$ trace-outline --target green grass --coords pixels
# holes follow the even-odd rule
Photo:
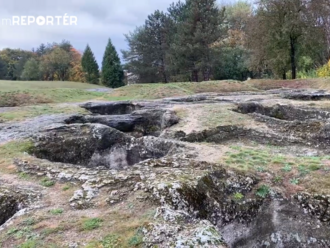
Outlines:
[[[77,102],[91,100],[112,100],[110,101],[125,100],[156,99],[169,97],[182,96],[208,92],[221,93],[243,91],[254,91],[284,87],[299,88],[313,87],[316,88],[329,88],[329,79],[319,79],[311,80],[253,80],[245,82],[233,81],[234,80],[213,81],[194,83],[189,82],[161,84],[138,84],[125,86],[115,90],[111,93],[93,92],[86,91],[86,89],[99,88],[104,86],[73,82],[43,81],[0,81],[0,106],[15,106],[34,105],[42,103],[52,103]]]
[[[12,164],[14,158],[19,158],[24,156],[26,152],[30,152],[33,147],[33,143],[30,141],[16,141],[14,142],[9,142],[3,145],[0,145],[0,170],[1,172],[4,168],[4,167],[9,165]],[[29,177],[23,174],[20,174],[20,177],[28,178]]]
[[[244,197],[245,196],[241,193],[237,192],[233,194],[233,199],[239,201],[243,199]]]
[[[111,100],[122,100],[153,99],[158,99],[163,98],[190,95],[201,93],[212,92],[219,93],[241,91],[256,91],[257,89],[252,86],[248,84],[243,82],[226,80],[227,81],[212,81],[195,83],[185,82],[179,83],[157,84],[140,84],[130,85],[117,89],[109,95]]]
[[[100,227],[102,222],[103,222],[103,220],[99,218],[93,218],[89,219],[83,221],[82,229],[86,231],[88,231],[96,229]]]
[[[225,162],[229,165],[238,168],[246,170],[252,170],[260,172],[260,168],[264,168],[265,171],[270,170],[274,170],[274,168],[280,169],[284,173],[289,173],[296,170],[306,173],[306,172],[315,171],[321,170],[324,166],[324,161],[329,160],[329,156],[317,157],[307,157],[309,156],[296,157],[283,155],[279,155],[272,151],[272,148],[254,149],[245,148],[241,147],[235,146],[231,147],[232,151],[226,153]]]
[[[107,99],[108,93],[100,92],[90,92],[85,90],[79,89],[73,89],[69,88],[65,89],[58,89],[41,89],[21,90],[6,92],[0,92],[0,107],[11,107],[33,105],[51,103],[77,102],[91,100],[102,100]]]
[[[119,236],[110,234],[112,235],[110,235],[106,236],[106,237],[99,241],[94,241],[87,244],[86,248],[93,248],[97,247],[108,248],[118,248],[122,247],[121,245],[121,241],[119,237]]]
[[[67,184],[62,187],[62,191],[68,191],[71,187],[71,185]]]
[[[257,190],[256,195],[260,197],[264,198],[268,196],[270,192],[270,188],[266,185],[264,185],[260,186]]]
[[[128,240],[128,245],[134,247],[135,247],[139,246],[143,244],[143,233],[139,231],[137,231],[135,235]]]
[[[49,179],[49,178],[45,178],[41,180],[40,185],[44,186],[45,187],[51,187],[55,185],[55,181]]]
[[[56,89],[83,89],[102,88],[106,88],[103,86],[77,82],[59,81],[12,81],[0,80],[0,92],[16,91],[19,90],[19,91],[26,90],[35,90]]]
[[[270,177],[272,183],[277,186],[285,186],[286,189],[288,185],[303,187],[317,193],[329,194],[330,192],[329,174],[330,168],[330,156],[321,156],[317,157],[303,156],[298,156],[279,154],[280,148],[273,147],[251,148],[246,147],[232,146],[231,151],[227,152],[223,159],[224,164],[233,168],[240,170],[254,173],[258,173],[262,176]],[[295,190],[294,188],[287,190]]]
[[[32,226],[36,224],[37,222],[37,220],[35,218],[31,217],[28,218],[22,221],[22,224],[26,226]]]
[[[179,83],[157,84],[139,84],[126,86],[118,89],[111,93],[93,92],[86,91],[85,89],[98,88],[103,86],[82,83],[70,82],[27,81],[0,81],[0,106],[13,106],[34,105],[40,103],[52,103],[75,102],[98,99],[99,100],[125,100],[148,99],[155,99],[169,97],[189,95],[206,92],[223,92],[236,91],[257,90],[248,84],[236,81],[215,81],[195,83]]]
[[[232,111],[233,106],[227,107],[229,106],[223,106],[219,105],[215,107],[214,104],[207,104],[209,105],[205,105],[198,107],[202,110],[203,116],[200,120],[201,125],[206,128],[211,128],[216,127],[222,125],[232,125],[243,126],[252,122],[253,122],[253,118],[247,115],[245,115]]]
[[[16,121],[23,120],[27,118],[30,118],[43,115],[56,114],[80,114],[87,113],[87,111],[77,106],[73,105],[66,105],[68,106],[63,105],[57,106],[59,105],[49,104],[43,104],[45,105],[28,106],[12,109],[11,111],[0,113],[0,118],[3,122],[10,121]]]
[[[97,99],[103,99],[107,97],[109,93],[99,92],[93,92],[87,91],[87,89],[98,88],[106,88],[99,85],[94,85],[90,84],[73,82],[41,81],[0,81],[0,107],[10,107],[32,105],[48,103],[78,102]]]
[[[27,118],[31,118],[43,115],[56,114],[82,114],[87,113],[87,111],[75,105],[61,105],[47,104],[43,104],[45,105],[25,106],[18,108],[12,109],[11,111],[0,113],[0,122],[14,121],[18,121],[23,120]]]
[[[17,247],[20,248],[37,248],[38,246],[38,244],[36,240],[30,240],[26,241]]]
[[[63,213],[65,211],[62,209],[54,209],[50,210],[50,213],[53,215],[59,215]]]

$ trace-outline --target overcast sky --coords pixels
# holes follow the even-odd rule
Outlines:
[[[148,15],[157,9],[166,10],[169,4],[177,0],[0,0],[0,49],[7,48],[18,48],[30,50],[42,43],[53,42],[59,42],[64,39],[69,40],[74,47],[80,51],[83,51],[87,43],[90,45],[99,63],[101,62],[103,54],[108,38],[111,38],[119,54],[121,55],[120,50],[127,48],[124,35],[134,30],[136,26],[142,25]],[[5,24],[3,19],[13,18],[11,16],[64,16],[65,14],[77,17],[77,25],[73,25],[63,26],[63,19],[60,19],[62,25],[57,25],[57,19],[54,19],[54,26],[46,25],[40,26],[34,23],[26,26]]]

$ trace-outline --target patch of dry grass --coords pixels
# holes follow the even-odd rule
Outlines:
[[[247,81],[247,85],[248,84],[252,87],[256,88],[260,90],[266,90],[282,88],[286,88],[299,89],[308,88],[319,89],[330,90],[330,79],[326,78],[321,78],[319,79],[307,79],[285,80],[279,80],[265,79],[253,80]]]
[[[211,92],[216,93],[224,93],[231,92],[250,91],[267,90],[271,89],[286,88],[300,89],[301,88],[330,89],[330,79],[300,79],[298,80],[252,80],[243,82],[230,80],[201,82],[197,83],[193,82],[171,83],[165,84],[138,84],[126,86],[115,90],[109,96],[110,99],[118,100],[137,99],[155,99],[180,96],[191,95],[199,93],[207,93]]]
[[[45,90],[50,89],[48,90],[55,89],[84,89],[101,88],[105,88],[104,86],[85,83],[76,82],[64,81],[16,81],[0,80],[0,92],[22,91],[27,90]]]
[[[213,81],[194,83],[189,82],[181,83],[155,84],[138,84],[126,86],[118,89],[114,90],[114,92],[110,93],[109,98],[121,100],[132,99],[158,99],[162,98],[182,96],[191,95],[199,93],[204,93],[211,92],[220,93],[240,91],[253,91],[257,90],[250,85],[244,82],[225,80],[227,81]]]
[[[218,126],[229,125],[244,126],[248,124],[250,125],[250,124],[255,121],[250,116],[242,114],[232,111],[232,110],[236,106],[232,105],[216,105],[212,104],[212,105],[208,104],[210,105],[206,105],[200,106],[203,114],[204,115],[200,117],[200,125],[204,128],[213,128]]]

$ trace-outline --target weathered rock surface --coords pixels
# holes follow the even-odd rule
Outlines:
[[[38,200],[41,196],[40,193],[36,192],[31,189],[22,188],[14,187],[0,186],[0,226],[2,225],[11,218],[19,211],[30,206],[33,202]]]
[[[275,193],[265,199],[254,194],[259,187],[259,179],[247,174],[229,170],[217,164],[213,164],[174,157],[168,157],[156,160],[153,159],[141,162],[123,171],[111,170],[104,167],[90,168],[35,159],[31,162],[15,161],[19,170],[30,174],[49,177],[64,182],[70,181],[79,182],[83,188],[73,196],[71,206],[79,209],[91,206],[98,190],[102,188],[108,188],[115,195],[120,196],[117,201],[109,200],[108,204],[115,204],[123,200],[130,193],[140,191],[148,194],[146,200],[155,201],[160,204],[153,223],[148,224],[144,229],[144,241],[146,247],[183,247],[187,246],[202,247],[220,247],[225,246],[236,247],[327,247],[330,243],[330,234],[329,220],[323,213],[330,199],[326,196],[304,196],[298,195],[294,198],[286,199]],[[234,198],[239,193],[242,197]]]
[[[174,112],[169,110],[155,109],[147,109],[145,110],[141,110],[135,111],[131,114],[115,115],[80,115],[72,116],[65,120],[66,124],[83,123],[97,123],[105,125],[116,129],[120,131],[125,132],[131,133],[136,136],[147,136],[145,135],[159,136],[162,131],[167,128],[179,122],[179,119]]]
[[[314,109],[305,109],[288,105],[277,105],[269,107],[253,102],[239,104],[237,110],[238,112],[252,115],[257,121],[266,123],[274,134],[285,139],[295,140],[302,145],[317,147],[323,149],[328,149],[330,142],[329,130],[330,130],[329,124],[330,112]]]
[[[254,102],[248,102],[239,104],[236,111],[240,113],[247,114],[252,113],[256,113],[267,116],[282,120],[293,121],[304,121],[309,119],[322,120],[328,120],[330,117],[330,112],[320,110],[316,109],[305,109],[289,105],[282,105],[276,104],[278,105],[267,107],[269,106],[263,106],[262,104]]]
[[[323,90],[314,91],[300,90],[296,90],[298,91],[287,92],[283,94],[282,95],[283,98],[290,99],[298,100],[311,101],[316,101],[330,99],[330,94]]]
[[[303,209],[299,208],[299,204],[293,200],[281,199],[275,199],[266,201],[261,207],[256,218],[252,219],[249,225],[243,225],[239,223],[233,223],[228,225],[220,231],[230,247],[272,247],[281,248],[310,247],[329,247],[330,243],[330,229],[328,223],[322,223],[317,219],[305,213]]]
[[[144,225],[143,230],[144,247],[272,247],[276,248],[297,247],[330,247],[330,196],[316,195],[302,193],[289,197],[280,194],[281,190],[269,188],[264,197],[257,193],[261,186],[267,185],[269,178],[265,174],[242,172],[218,164],[198,161],[194,159],[200,147],[184,142],[208,142],[221,143],[229,141],[240,141],[245,139],[263,144],[284,145],[297,145],[297,150],[301,147],[312,147],[320,151],[327,148],[330,144],[329,112],[286,105],[265,104],[264,100],[270,94],[279,96],[284,90],[276,90],[267,92],[221,94],[201,94],[193,96],[167,99],[151,102],[122,102],[88,103],[82,106],[92,113],[88,115],[74,115],[56,122],[52,127],[47,125],[37,130],[34,136],[35,145],[33,153],[37,158],[30,157],[27,161],[15,160],[18,171],[64,183],[71,182],[79,187],[68,201],[72,209],[84,209],[93,208],[106,203],[111,207],[124,202],[133,195],[140,200],[158,207],[154,220]],[[187,134],[182,130],[168,135],[163,131],[178,122],[178,117],[167,107],[176,104],[221,102],[224,101],[238,102],[237,111],[243,114],[249,114],[258,122],[258,126],[232,125],[224,125],[199,132]],[[0,207],[7,202],[3,216],[10,216],[16,205],[11,197],[2,202],[0,187]],[[250,99],[261,99],[252,103]]]
[[[28,138],[41,131],[46,127],[51,125],[58,124],[63,124],[65,119],[67,119],[70,115],[59,114],[57,115],[48,115],[40,116],[26,120],[23,122],[11,123],[13,122],[5,123],[0,123],[0,143],[8,142],[9,141],[23,139]]]
[[[11,218],[16,212],[20,210],[21,206],[20,207],[22,200],[22,196],[8,189],[0,188],[0,225],[4,224],[7,220]]]
[[[101,124],[74,124],[72,125],[60,125],[46,130],[35,138],[38,142],[33,150],[34,155],[40,158],[56,162],[60,162],[76,164],[92,167],[99,166],[103,166],[114,169],[121,169],[135,164],[141,161],[152,158],[159,158],[164,156],[175,150],[180,146],[176,143],[171,141],[153,137],[134,138],[117,130]]]
[[[95,114],[108,115],[118,115],[129,114],[136,110],[140,109],[143,107],[141,105],[132,103],[133,102],[125,101],[120,101],[116,102],[99,102],[95,103],[91,102],[87,103],[81,105],[81,107],[86,109],[91,112]]]
[[[191,142],[203,142],[216,143],[220,144],[229,141],[236,140],[240,140],[244,139],[257,142],[261,144],[284,145],[299,144],[303,144],[306,142],[298,137],[292,137],[279,134],[280,133],[271,132],[236,126],[221,126],[214,128],[209,129],[199,132],[194,132],[187,134],[181,131],[174,133],[174,138],[184,141]]]

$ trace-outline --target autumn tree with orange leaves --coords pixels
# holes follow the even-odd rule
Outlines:
[[[69,81],[84,82],[85,80],[83,69],[81,63],[82,57],[81,53],[77,50],[75,48],[71,47],[71,51],[70,52],[71,58],[69,74]]]
[[[30,52],[33,56],[33,60],[31,59],[24,61],[19,61],[20,57],[26,58],[22,56],[11,57],[18,58],[18,60],[13,62],[9,61],[8,64],[18,64],[18,65],[23,63],[22,68],[20,75],[16,76],[15,80],[37,80],[54,81],[58,80],[65,81],[69,81],[84,82],[85,80],[84,74],[81,63],[82,57],[81,53],[71,45],[69,41],[64,40],[60,43],[41,44],[37,49],[33,49],[32,53]],[[4,72],[2,76],[8,79],[15,79],[13,78],[9,78]],[[20,52],[24,50],[18,50]]]

